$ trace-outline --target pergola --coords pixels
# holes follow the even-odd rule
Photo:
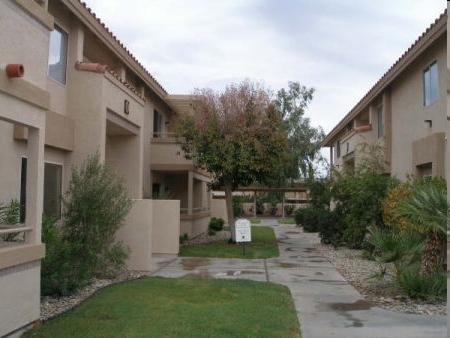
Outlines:
[[[236,191],[243,192],[253,192],[253,201],[254,205],[253,209],[254,217],[256,217],[256,207],[257,193],[260,192],[277,192],[282,193],[282,217],[285,217],[284,204],[285,206],[285,193],[288,192],[299,192],[306,193],[309,189],[305,186],[300,186],[298,187],[291,187],[279,188],[257,187],[243,187],[236,189]],[[308,201],[309,200],[305,199],[300,203],[307,203]]]

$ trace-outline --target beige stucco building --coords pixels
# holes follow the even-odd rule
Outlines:
[[[417,176],[446,176],[445,152],[446,146],[447,74],[447,13],[444,13],[428,28],[355,106],[327,135],[323,143],[323,147],[329,147],[331,162],[338,171],[348,170],[353,171],[365,154],[358,145],[363,144],[377,144],[383,151],[387,172],[400,179],[404,179],[410,174]]]
[[[25,233],[25,241],[17,243],[0,242],[0,336],[10,333],[39,319],[40,261],[44,255],[44,246],[41,242],[41,214],[60,218],[62,213],[61,196],[67,188],[72,166],[79,166],[88,155],[98,152],[102,160],[124,177],[129,194],[134,200],[133,207],[117,237],[130,247],[131,254],[127,263],[130,268],[145,271],[150,269],[151,255],[155,253],[178,253],[179,234],[196,235],[206,230],[210,215],[211,195],[207,187],[210,178],[208,174],[196,169],[194,163],[183,158],[171,132],[171,123],[176,115],[190,112],[190,96],[170,95],[89,9],[79,0],[0,0],[0,42],[2,49],[0,58],[0,202],[7,203],[13,198],[21,202],[21,224],[13,227],[2,224],[0,235],[12,232]],[[14,74],[6,72],[17,64],[21,65]]]

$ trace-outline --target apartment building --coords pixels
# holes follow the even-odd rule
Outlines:
[[[417,176],[446,176],[445,168],[447,91],[447,12],[445,12],[424,32],[342,120],[327,134],[322,145],[330,148],[330,158],[333,166],[340,171],[353,171],[365,156],[360,145],[367,144],[377,145],[383,150],[386,172],[401,179],[405,179],[410,174]]]
[[[40,286],[40,261],[44,256],[45,248],[41,241],[41,214],[61,218],[62,212],[61,197],[67,187],[72,167],[78,166],[90,155],[98,151],[102,160],[124,177],[129,194],[134,200],[133,207],[117,237],[132,249],[127,265],[132,269],[150,270],[152,253],[178,253],[179,234],[193,236],[206,230],[210,215],[210,193],[206,187],[210,179],[208,174],[197,169],[192,161],[187,160],[181,155],[171,132],[171,124],[177,115],[190,112],[189,96],[170,95],[94,14],[80,0],[0,0],[0,42],[2,49],[0,60],[0,201],[7,204],[12,198],[21,202],[21,225],[1,225],[0,234],[23,233],[24,242],[7,242],[0,240],[0,336],[6,335],[39,319]]]

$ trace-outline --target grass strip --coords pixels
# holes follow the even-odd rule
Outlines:
[[[299,327],[294,305],[289,291],[286,287],[276,284],[243,280],[222,280],[191,278],[175,279],[153,278],[145,278],[111,286],[101,290],[74,310],[57,317],[26,333],[22,337],[64,337],[68,338],[85,337],[233,337],[300,337]]]

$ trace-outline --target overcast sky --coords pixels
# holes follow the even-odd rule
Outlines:
[[[218,90],[233,82],[239,82],[246,78],[262,81],[274,91],[287,86],[288,81],[297,81],[306,86],[316,88],[315,97],[307,112],[314,126],[321,125],[327,133],[348,112],[430,24],[444,11],[447,2],[440,0],[171,0],[84,0],[88,5],[163,86],[171,94],[189,94],[196,88],[211,87]]]

